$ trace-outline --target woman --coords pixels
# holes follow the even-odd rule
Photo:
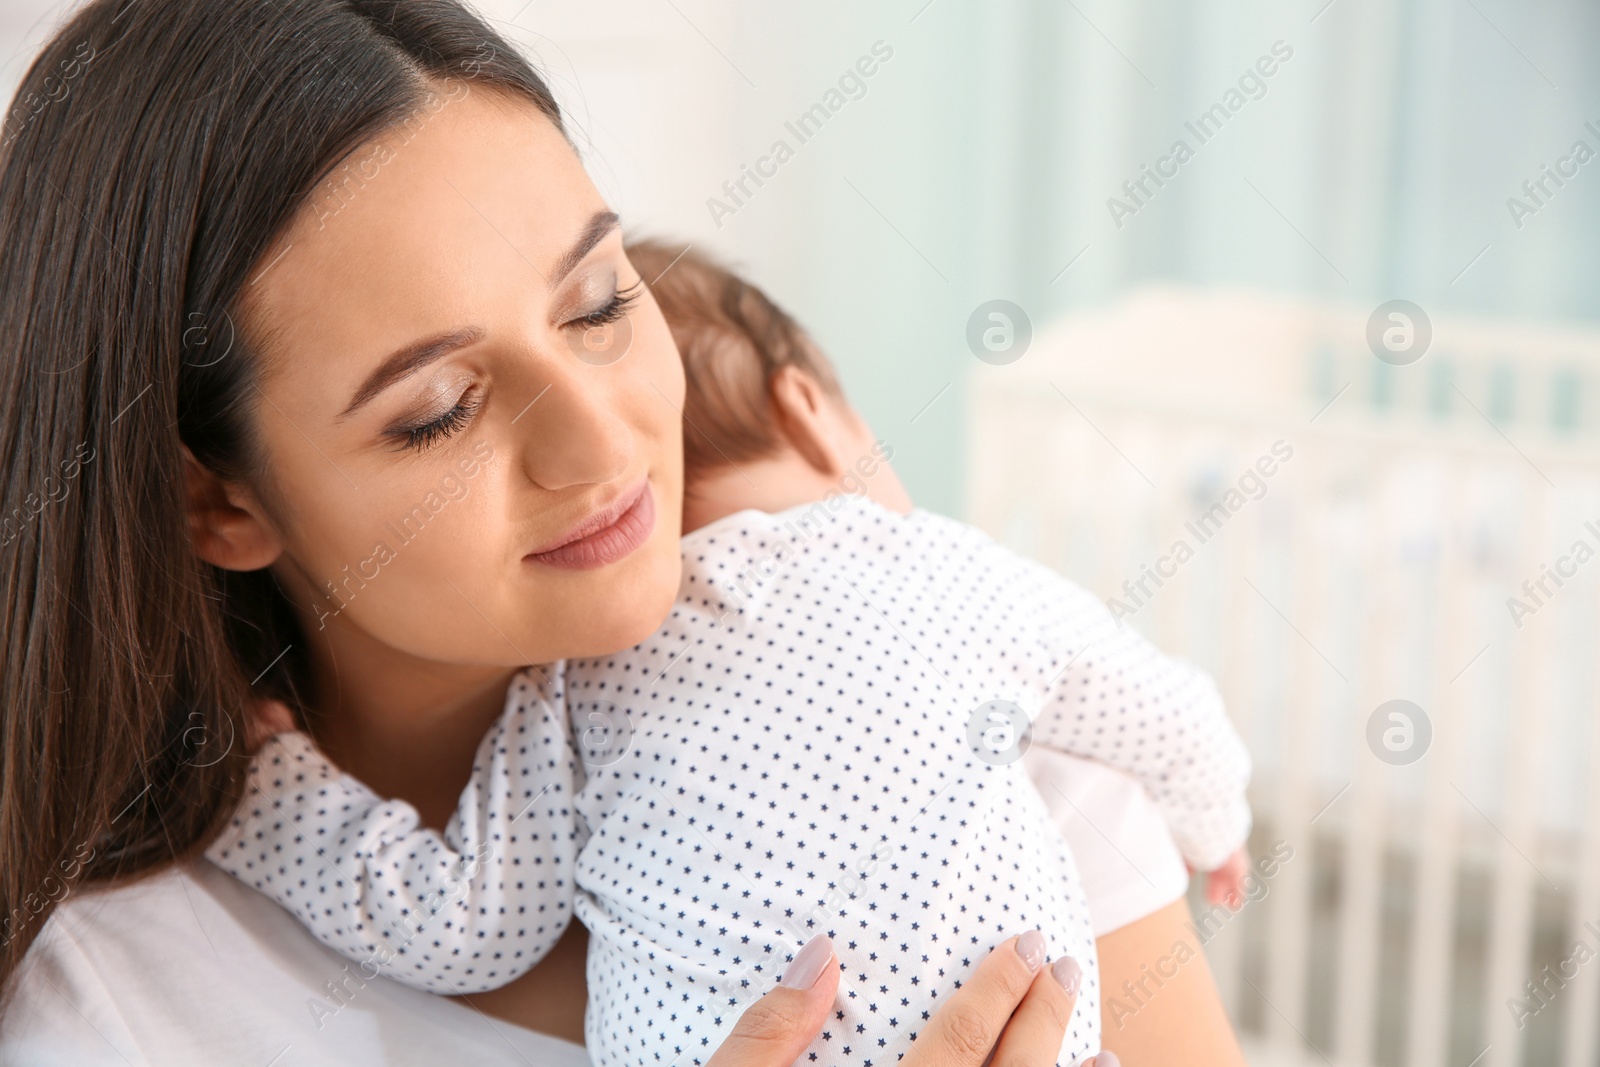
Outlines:
[[[17,1062],[194,1061],[346,1059],[419,1062],[427,1044],[468,1041],[435,1005],[341,971],[303,931],[278,924],[246,891],[191,860],[239,799],[249,709],[268,697],[291,704],[335,759],[381,792],[411,801],[430,825],[442,825],[519,667],[627,647],[653,631],[676,594],[681,471],[681,364],[647,291],[631,312],[628,359],[601,366],[573,357],[582,331],[614,317],[636,278],[614,218],[583,172],[543,82],[497,35],[450,0],[96,0],[66,23],[26,75],[0,164],[0,331],[5,678],[0,715],[0,980],[18,1001],[5,1011],[4,1052]],[[1019,973],[1005,948],[917,1049],[934,1063],[979,1063],[982,1041],[1016,1033],[1015,1062],[1038,1062],[1066,997],[1038,960]],[[484,1010],[516,1017],[582,1001],[580,936]],[[828,981],[818,976],[805,1013],[763,1007],[727,1061],[762,1065],[815,1032]],[[593,521],[642,479],[648,488],[627,535]],[[573,1048],[497,1023],[493,1036],[554,1061]],[[361,1033],[379,999],[414,1025]],[[79,894],[53,923],[54,906],[80,885],[134,882],[106,894]],[[328,974],[321,1006],[302,994],[311,973]],[[239,975],[282,995],[244,996]],[[542,1026],[570,1036],[571,1008]],[[180,900],[195,926],[171,925]],[[90,1021],[71,1038],[59,1019]]]

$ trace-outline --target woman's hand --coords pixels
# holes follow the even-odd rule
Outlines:
[[[829,1014],[839,982],[839,970],[830,937],[818,934],[803,946],[785,970],[777,986],[745,1011],[730,1035],[711,1057],[706,1067],[790,1067],[820,1031]]]
[[[987,1060],[995,1067],[1050,1067],[1056,1062],[1073,1010],[1082,972],[1077,963],[1066,956],[1045,966],[1043,935],[1033,932],[1003,942],[982,962],[969,980],[933,1016],[901,1063],[901,1067],[982,1067]],[[708,1067],[790,1067],[821,1030],[830,1012],[840,978],[831,940],[820,934],[800,950],[774,989],[745,1012],[729,1037],[708,1062]],[[1114,1054],[1102,1053],[1079,1067],[1119,1067]]]

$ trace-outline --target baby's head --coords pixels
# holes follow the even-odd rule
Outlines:
[[[667,322],[683,360],[687,382],[684,412],[685,533],[745,507],[774,512],[822,499],[831,489],[864,494],[893,511],[908,512],[912,503],[887,462],[888,453],[846,399],[830,363],[800,325],[756,287],[700,253],[669,244],[643,240],[627,246],[629,258],[647,282]]]

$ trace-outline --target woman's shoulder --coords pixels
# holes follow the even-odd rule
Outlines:
[[[537,1062],[559,1067],[589,1067],[582,1048],[502,1021],[491,1021],[467,1006],[363,974],[362,969],[323,946],[277,905],[204,861],[176,866],[129,885],[80,892],[65,900],[51,916],[20,969],[0,1027],[0,1065],[59,1064],[273,1063],[278,1066],[357,1062],[396,1065],[467,1061],[491,1065]]]

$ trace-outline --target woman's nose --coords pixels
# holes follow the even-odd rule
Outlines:
[[[558,368],[532,402],[514,417],[514,429],[524,473],[537,485],[552,491],[579,485],[607,483],[627,475],[635,447],[633,428],[626,420],[623,402],[612,387],[615,375],[609,370],[575,362],[577,366]]]

